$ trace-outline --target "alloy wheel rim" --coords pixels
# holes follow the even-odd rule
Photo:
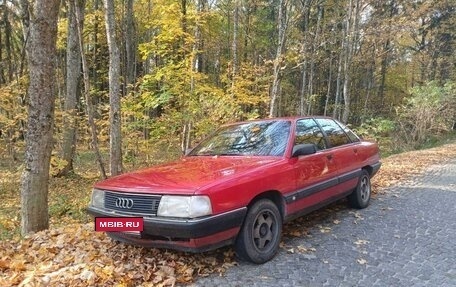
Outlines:
[[[253,229],[253,239],[255,247],[260,251],[264,251],[270,248],[275,240],[277,231],[277,220],[274,214],[268,210],[260,213],[256,218],[254,222]]]
[[[361,181],[360,190],[360,195],[363,202],[367,202],[368,198],[369,200],[370,193],[370,189],[369,180],[367,177],[363,177]]]

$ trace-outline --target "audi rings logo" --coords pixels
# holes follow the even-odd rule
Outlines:
[[[134,203],[132,199],[124,198],[117,198],[115,202],[115,206],[119,208],[127,209],[131,209],[133,207]]]

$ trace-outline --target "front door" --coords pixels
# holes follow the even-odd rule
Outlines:
[[[315,144],[317,151],[315,154],[300,156],[297,158],[292,158],[296,180],[296,191],[288,195],[286,198],[288,205],[288,212],[292,214],[310,207],[322,202],[332,197],[333,189],[338,183],[337,172],[337,167],[334,160],[334,156],[332,151],[328,149],[328,145],[324,136],[320,128],[317,124],[314,119],[303,119],[297,121],[294,145],[305,144]]]

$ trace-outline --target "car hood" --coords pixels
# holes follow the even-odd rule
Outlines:
[[[94,188],[117,191],[144,193],[177,194],[192,194],[199,189],[207,185],[212,184],[236,177],[249,171],[266,165],[281,160],[281,157],[255,157],[213,156],[192,156],[190,157],[185,157],[180,160],[125,174],[108,179],[97,183]]]

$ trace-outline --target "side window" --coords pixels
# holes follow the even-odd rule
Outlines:
[[[321,130],[317,124],[313,119],[302,119],[297,122],[295,141],[294,145],[301,144],[315,144],[318,150],[322,150],[327,148],[325,140],[323,134]]]
[[[328,119],[316,119],[318,123],[319,123],[323,130],[325,132],[332,147],[335,147],[350,143],[350,139],[348,137],[342,129],[334,120]]]
[[[336,122],[344,131],[348,136],[350,138],[351,142],[359,142],[360,140],[358,136],[346,126],[341,123],[337,121]]]

